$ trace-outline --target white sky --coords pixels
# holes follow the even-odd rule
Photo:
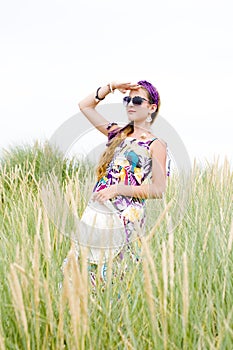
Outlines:
[[[233,145],[232,129],[233,106],[232,101],[233,63],[233,41],[232,0],[198,0],[155,1],[91,0],[58,0],[24,1],[9,0],[1,3],[0,14],[0,114],[1,118],[0,137],[0,149],[5,148],[11,145],[29,143],[36,139],[43,140],[50,137],[61,124],[78,112],[78,101],[99,87],[113,80],[128,81],[149,80],[159,89],[162,103],[160,114],[175,128],[183,141],[192,159],[196,157],[201,160],[219,155],[233,161],[232,153]],[[105,103],[120,102],[123,97],[119,92],[106,98]]]

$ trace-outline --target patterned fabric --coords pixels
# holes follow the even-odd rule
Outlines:
[[[110,186],[121,183],[121,184],[138,186],[149,182],[152,176],[151,169],[152,171],[152,160],[149,148],[152,142],[157,139],[156,137],[145,141],[138,140],[132,137],[126,137],[116,148],[113,158],[107,168],[107,175],[100,179],[95,186],[93,192],[97,192]],[[145,199],[141,199],[137,198],[118,195],[111,200],[120,217],[124,223],[126,235],[126,241],[129,241],[129,239],[132,234],[136,236],[140,231],[140,236],[143,232],[145,224]],[[110,133],[109,138],[112,138],[112,133]]]
[[[153,141],[157,139],[156,137],[149,140],[143,141],[138,140],[132,137],[126,137],[115,150],[113,158],[107,168],[107,175],[100,179],[94,187],[93,192],[97,192],[112,185],[121,183],[127,185],[140,186],[138,185],[149,183],[152,177],[152,160],[149,147]],[[143,234],[145,227],[145,199],[141,199],[137,198],[118,195],[110,200],[124,223],[126,238],[126,242],[129,242],[131,237],[135,238]],[[113,276],[118,277],[120,272],[120,278],[122,279],[127,270],[127,263],[121,264],[126,253],[135,264],[141,261],[140,254],[140,238],[131,243],[125,245],[124,249],[120,251],[115,261],[113,272]],[[89,262],[88,268],[91,284],[94,292],[96,287],[97,265]],[[106,262],[100,269],[102,282],[105,283],[106,279],[107,267]],[[125,128],[118,128],[108,133],[108,141],[109,141]],[[66,258],[63,264],[62,270],[69,260]],[[116,125],[116,123],[111,123],[107,129],[110,129],[112,125]],[[79,254],[78,249],[76,253],[78,260]]]

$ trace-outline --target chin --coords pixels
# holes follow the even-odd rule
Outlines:
[[[129,116],[128,115],[128,121],[130,122],[135,120]]]
[[[127,114],[128,118],[129,121],[133,121],[137,120],[137,117],[135,115],[131,114]]]

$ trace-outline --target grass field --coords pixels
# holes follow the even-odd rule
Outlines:
[[[87,252],[83,248],[80,263],[76,262],[72,249],[72,241],[60,233],[58,228],[49,218],[41,197],[41,179],[49,175],[54,167],[60,169],[59,184],[70,207],[81,214],[87,202],[94,180],[93,169],[87,165],[67,165],[60,155],[50,149],[48,145],[36,144],[32,147],[19,147],[7,152],[1,161],[0,178],[0,312],[1,319],[0,330],[0,349],[118,349],[188,349],[228,349],[233,350],[233,223],[232,219],[233,205],[233,174],[227,161],[221,166],[216,164],[206,164],[205,168],[200,169],[197,164],[193,165],[187,209],[179,225],[174,225],[172,211],[174,203],[170,201],[177,190],[177,180],[175,176],[170,178],[164,209],[155,222],[154,230],[142,239],[141,246],[142,261],[137,264],[126,258],[128,269],[123,279],[119,270],[114,277],[111,272],[115,262],[110,258],[106,285],[97,278],[97,288],[93,290],[89,278],[85,256]],[[62,279],[61,265],[68,253],[70,257],[68,266],[65,270],[62,290],[58,287]],[[149,222],[155,220],[151,216]]]

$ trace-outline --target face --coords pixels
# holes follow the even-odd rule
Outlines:
[[[131,101],[130,101],[126,107],[126,111],[128,116],[129,121],[134,121],[140,123],[146,122],[145,121],[148,116],[148,114],[154,112],[156,109],[156,105],[152,104],[152,105],[147,101],[149,100],[147,92],[143,89],[139,88],[141,89],[135,90],[131,90],[129,94],[130,97],[132,98],[136,96],[141,96],[144,100],[141,105],[134,105],[131,99]]]

